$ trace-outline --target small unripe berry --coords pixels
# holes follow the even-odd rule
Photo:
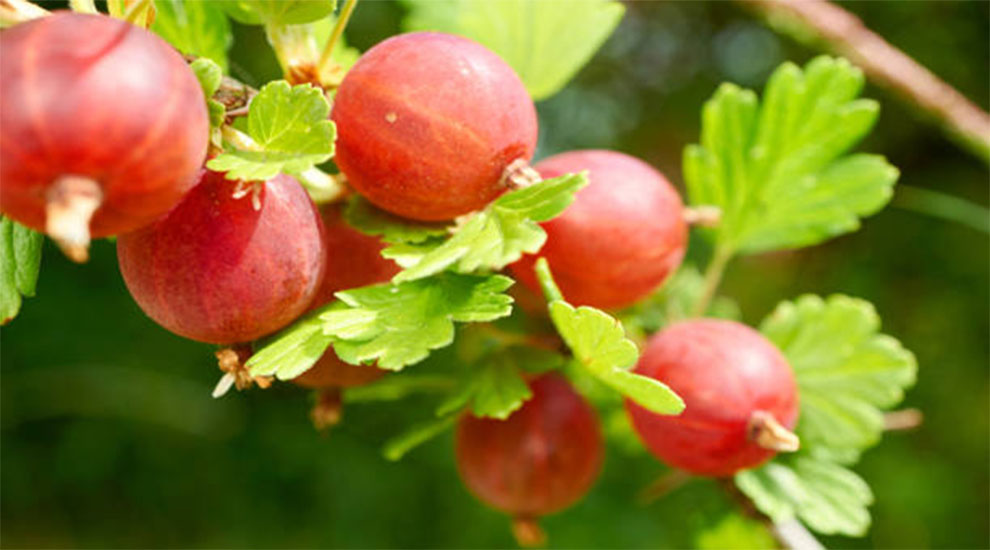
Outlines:
[[[712,476],[729,476],[740,470],[758,466],[780,451],[797,450],[798,440],[790,431],[796,423],[798,412],[798,394],[793,372],[781,352],[756,330],[737,322],[707,319],[675,323],[652,336],[634,372],[664,382],[684,400],[686,407],[680,416],[657,415],[628,400],[626,404],[636,430],[650,451],[666,464],[698,474]]]

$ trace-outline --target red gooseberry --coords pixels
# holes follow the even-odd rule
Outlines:
[[[602,437],[596,416],[592,409],[559,374],[549,373],[536,378],[529,383],[533,396],[505,420],[479,418],[466,414],[460,420],[456,430],[456,460],[461,477],[470,490],[482,501],[514,517],[514,531],[521,544],[539,544],[543,537],[536,521],[538,517],[559,511],[572,505],[588,491],[600,471],[604,451]]]
[[[635,369],[636,373],[663,381],[684,400],[686,407],[680,416],[666,416],[653,413],[628,400],[626,404],[635,429],[648,448],[656,457],[672,466],[698,474],[717,477],[729,476],[742,469],[755,467],[769,459],[778,451],[795,451],[800,443],[791,431],[796,422],[798,413],[798,394],[793,372],[781,352],[760,333],[745,325],[731,321],[706,319],[675,323],[652,336]]]
[[[207,150],[209,125],[203,94],[195,76],[178,53],[157,36],[132,24],[105,16],[62,12],[7,28],[0,36],[0,202],[4,215],[53,237],[73,260],[85,261],[90,239],[121,233],[146,225],[173,207],[195,182]]]
[[[498,56],[477,43],[453,35],[419,31],[390,38],[369,49],[349,71],[338,90],[331,115],[338,128],[336,162],[354,189],[379,207],[398,215],[420,220],[447,220],[481,208],[505,190],[514,169],[524,167],[533,154],[537,137],[537,120],[534,105],[518,76]]]
[[[319,213],[304,189],[292,177],[280,175],[266,182],[255,184],[253,197],[240,196],[247,190],[242,182],[227,180],[222,173],[204,171],[201,180],[171,212],[151,225],[119,237],[117,245],[120,268],[131,295],[146,314],[168,330],[190,339],[219,344],[247,342],[276,331],[295,319],[310,306],[322,280],[326,258],[322,224]]]
[[[543,224],[548,239],[538,254],[546,258],[565,299],[575,304],[608,309],[628,306],[651,293],[679,266],[687,246],[687,226],[683,216],[683,205],[676,191],[661,174],[644,162],[621,153],[599,150],[587,150],[564,153],[550,157],[533,166],[543,178],[552,178],[568,173],[588,171],[589,185],[578,191],[574,202],[559,216]],[[510,267],[512,274],[529,288],[538,293],[540,287],[532,268],[537,256],[527,255]]]

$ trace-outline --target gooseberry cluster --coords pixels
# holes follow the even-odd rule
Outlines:
[[[168,330],[192,340],[232,346],[223,359],[240,388],[252,380],[236,367],[250,352],[251,342],[280,330],[305,313],[332,301],[336,291],[389,281],[400,267],[381,256],[383,243],[348,226],[337,203],[318,208],[297,180],[284,174],[264,181],[233,181],[205,167],[210,123],[200,86],[184,59],[162,40],[142,29],[105,16],[59,13],[16,26],[0,35],[0,156],[2,214],[52,236],[72,259],[84,260],[89,239],[117,234],[119,266],[131,295],[145,313]],[[590,182],[561,216],[543,224],[548,239],[538,255],[548,261],[565,298],[573,304],[612,309],[632,305],[658,289],[680,265],[688,242],[682,199],[664,176],[644,162],[618,152],[596,150],[565,152],[529,166],[538,138],[535,106],[518,76],[496,54],[469,40],[441,33],[410,33],[388,39],[365,53],[338,86],[331,115],[337,127],[336,161],[350,188],[384,211],[416,221],[453,220],[481,209],[506,191],[567,173],[586,171]],[[782,354],[755,331],[729,321],[691,321],[671,326],[653,337],[635,371],[668,383],[687,403],[680,417],[662,417],[631,402],[627,405],[637,431],[654,454],[671,465],[703,475],[726,476],[766,461],[774,452],[796,449],[797,398],[793,376]],[[480,499],[513,516],[519,541],[536,544],[541,539],[535,519],[571,505],[591,488],[603,461],[603,442],[594,411],[560,374],[543,374],[528,381],[533,397],[505,420],[462,416],[456,434],[457,465],[466,484]],[[349,365],[330,350],[294,382],[322,392],[313,420],[323,427],[339,420],[340,388],[369,383],[385,374],[373,365]],[[539,291],[531,254],[511,265],[508,270],[533,291]]]

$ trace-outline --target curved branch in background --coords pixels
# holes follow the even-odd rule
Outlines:
[[[962,146],[990,164],[990,115],[923,66],[867,28],[859,18],[844,9],[825,0],[738,0],[743,3],[755,7],[764,17],[770,25],[800,41],[821,43],[838,55],[842,55],[861,68],[872,81],[897,93],[935,118],[945,131]]]

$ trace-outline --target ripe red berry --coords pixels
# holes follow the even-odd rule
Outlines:
[[[350,227],[344,220],[339,206],[331,205],[322,209],[322,215],[327,254],[327,260],[325,276],[313,302],[313,308],[322,306],[335,299],[334,295],[337,291],[385,282],[399,272],[399,266],[392,261],[384,258],[380,254],[385,245],[377,238],[366,235]],[[296,384],[311,388],[348,387],[366,384],[380,378],[385,372],[373,366],[348,364],[338,359],[331,347],[315,365],[293,380]]]
[[[557,374],[546,374],[529,382],[533,395],[522,407],[503,420],[463,415],[456,430],[456,460],[461,477],[472,492],[482,501],[516,518],[516,533],[523,543],[539,542],[526,539],[539,531],[534,531],[536,518],[559,511],[573,504],[587,492],[599,473],[603,456],[603,443],[597,419],[591,407],[574,391],[566,380]]]
[[[419,220],[446,220],[481,208],[505,190],[507,168],[516,161],[528,162],[534,152],[537,136],[537,120],[534,105],[519,78],[508,65],[495,54],[475,42],[451,35],[424,32],[400,35],[384,41],[367,51],[347,74],[336,95],[332,116],[338,127],[336,161],[350,183],[361,194],[380,207],[395,214]]]
[[[146,30],[110,17],[63,12],[14,26],[0,33],[0,201],[3,213],[32,228],[49,233],[78,262],[86,259],[89,239],[133,230],[148,224],[174,206],[195,182],[207,150],[209,124],[201,87],[181,56],[162,40]]]
[[[795,425],[798,413],[798,399],[796,383],[791,369],[781,352],[757,331],[736,322],[707,319],[675,323],[652,337],[635,370],[639,374],[665,382],[685,401],[686,409],[680,416],[657,415],[627,400],[626,404],[636,430],[651,452],[661,460],[675,467],[707,476],[730,476],[739,470],[754,467],[768,460],[778,451],[796,451],[798,443],[796,436],[788,431]]]
[[[199,341],[222,344],[250,341],[278,330],[302,314],[312,302],[322,280],[326,258],[322,226],[318,211],[305,191],[293,178],[281,175],[257,186],[255,196],[234,197],[243,189],[242,183],[226,180],[222,174],[204,171],[200,184],[190,191],[177,207],[152,225],[119,237],[117,246],[120,268],[131,294],[147,315],[172,332]]]
[[[589,185],[578,192],[575,201],[559,216],[543,225],[548,239],[538,255],[546,258],[565,298],[571,303],[609,309],[628,306],[651,293],[679,266],[687,246],[687,227],[683,217],[683,205],[676,191],[659,172],[640,160],[621,153],[599,150],[566,152],[543,160],[534,167],[544,179],[585,170],[589,172]],[[535,292],[539,292],[539,285],[533,271],[536,256],[526,256],[510,267],[514,276]]]

